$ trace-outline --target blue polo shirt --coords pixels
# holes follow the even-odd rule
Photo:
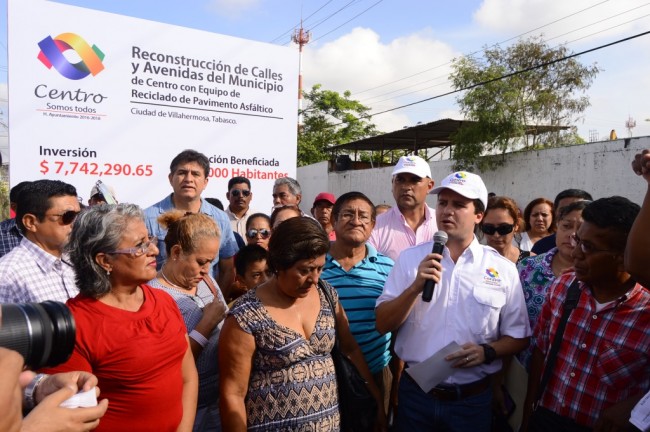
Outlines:
[[[377,252],[375,248],[367,243],[366,248],[366,257],[347,272],[328,253],[326,257],[326,262],[321,277],[332,285],[337,291],[340,302],[344,309],[349,321],[350,330],[360,347],[370,370],[374,374],[379,372],[390,362],[390,354],[389,350],[391,334],[381,335],[376,329],[376,321],[375,306],[376,300],[382,293],[385,281],[394,264],[393,260],[386,256]]]
[[[232,257],[237,253],[238,247],[228,217],[225,212],[212,205],[201,198],[201,203],[200,212],[209,216],[214,219],[218,226],[221,233],[219,253],[211,265],[212,274],[216,277],[217,273],[217,264],[220,259],[224,259]],[[172,193],[161,201],[151,206],[144,210],[145,223],[150,235],[155,235],[158,239],[157,245],[159,249],[159,254],[156,258],[157,262],[157,269],[159,270],[166,259],[166,250],[164,241],[167,231],[160,226],[157,219],[160,215],[175,208],[172,199]]]

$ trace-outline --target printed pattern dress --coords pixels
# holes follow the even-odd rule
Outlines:
[[[248,431],[340,431],[340,423],[336,376],[331,354],[335,338],[334,316],[324,295],[319,291],[321,307],[313,332],[308,340],[295,331],[279,324],[270,316],[256,295],[256,290],[251,290],[238,299],[229,313],[235,318],[242,329],[254,336],[256,345],[246,401]],[[337,299],[336,290],[331,290],[333,297]]]

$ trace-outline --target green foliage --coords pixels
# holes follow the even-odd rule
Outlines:
[[[337,92],[329,90],[322,90],[320,84],[315,84],[309,92],[304,92],[304,98],[307,103],[307,108],[302,111],[303,117],[303,126],[298,135],[298,165],[303,166],[329,159],[328,148],[378,134],[376,127],[367,116],[370,109],[359,102],[350,98],[351,93],[347,91],[342,95]]]
[[[572,126],[589,105],[589,99],[585,93],[592,83],[599,70],[596,65],[584,66],[574,58],[565,60],[486,84],[481,83],[515,72],[560,59],[570,54],[565,46],[551,48],[539,36],[520,41],[509,47],[484,48],[483,58],[463,57],[453,61],[451,79],[455,90],[474,86],[456,99],[466,119],[478,122],[462,127],[452,138],[455,144],[452,156],[457,168],[470,169],[474,168],[487,169],[494,168],[502,163],[504,152],[519,149],[543,148],[564,145],[567,135],[575,142],[576,133],[554,132],[543,135],[529,135],[525,134],[527,125]],[[482,159],[481,155],[501,155]]]

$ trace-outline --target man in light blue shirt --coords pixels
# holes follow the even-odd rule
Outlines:
[[[209,159],[201,153],[194,150],[185,150],[175,157],[170,164],[170,173],[168,178],[174,192],[145,210],[145,223],[150,234],[158,238],[157,245],[160,251],[157,260],[157,268],[160,269],[167,256],[164,240],[167,230],[161,227],[157,219],[161,214],[174,209],[194,213],[201,212],[213,218],[219,227],[221,233],[219,254],[212,264],[212,271],[225,296],[235,278],[234,263],[234,256],[238,249],[237,244],[228,217],[225,213],[201,198],[201,194],[208,184],[209,166]]]

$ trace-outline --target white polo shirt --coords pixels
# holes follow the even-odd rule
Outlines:
[[[421,362],[454,340],[460,345],[467,343],[489,343],[506,336],[523,338],[531,335],[523,292],[515,265],[490,247],[481,245],[475,238],[454,264],[446,247],[443,252],[441,282],[436,285],[431,302],[423,302],[419,296],[407,318],[398,331],[394,351],[403,360],[411,365]],[[419,262],[432,251],[433,242],[428,242],[406,249],[401,253],[389,275],[382,294],[377,300],[376,305],[398,297],[415,279]],[[466,384],[480,379],[501,369],[501,360],[496,360],[489,365],[484,364],[468,369],[460,369],[444,382],[451,384]]]

